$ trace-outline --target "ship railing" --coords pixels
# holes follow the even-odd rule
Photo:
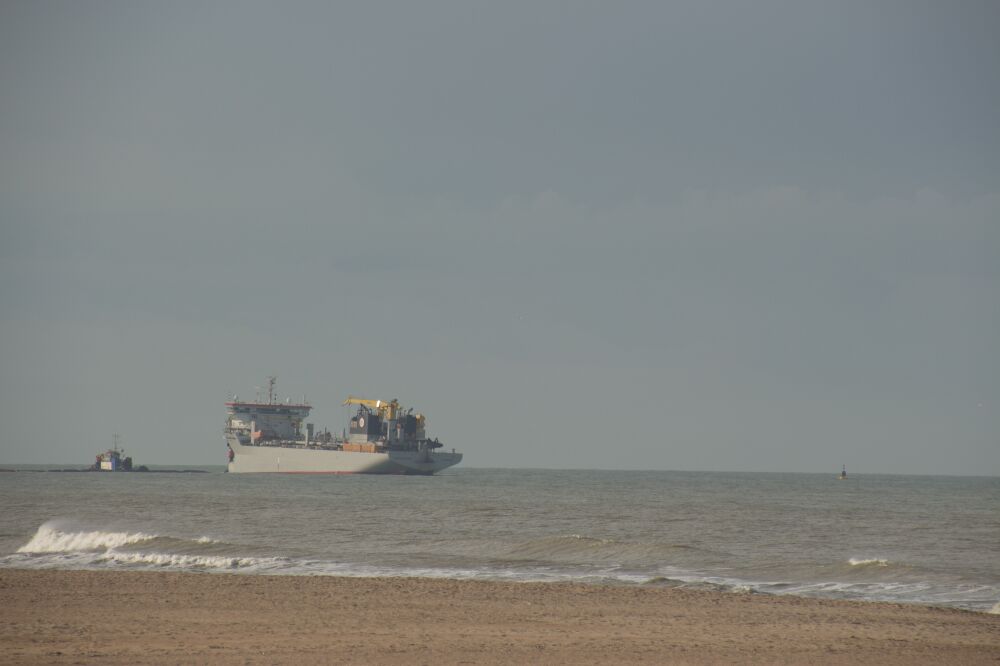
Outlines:
[[[241,438],[240,443],[244,446],[279,448],[293,448],[315,450],[342,450],[343,441],[333,440],[329,442],[323,442],[311,441],[307,443],[303,440],[290,440],[262,439],[246,441]]]

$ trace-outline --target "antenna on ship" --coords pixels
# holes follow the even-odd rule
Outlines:
[[[272,404],[275,402],[274,389],[276,382],[276,376],[268,376],[268,404]]]

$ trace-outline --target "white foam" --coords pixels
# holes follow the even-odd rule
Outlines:
[[[68,532],[60,530],[49,523],[44,523],[29,542],[16,551],[22,553],[47,553],[100,550],[109,549],[153,539],[156,535],[142,533],[91,531]]]
[[[250,557],[202,556],[149,552],[125,552],[114,550],[110,550],[100,557],[98,561],[129,565],[149,565],[159,567],[164,567],[188,569],[192,568],[207,569],[235,569],[256,567],[266,563],[264,560]]]
[[[849,564],[853,566],[879,566],[884,567],[889,565],[889,561],[887,559],[879,558],[849,558]]]
[[[993,606],[988,612],[990,614],[996,614],[1000,615],[1000,602],[999,602]]]

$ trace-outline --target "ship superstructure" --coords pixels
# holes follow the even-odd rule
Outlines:
[[[404,409],[397,400],[374,400],[349,396],[344,404],[356,408],[343,435],[332,434],[327,430],[317,433],[313,424],[305,422],[312,408],[307,402],[280,401],[275,394],[275,377],[269,377],[267,399],[244,403],[236,397],[227,404],[226,439],[229,450],[229,471],[235,473],[360,473],[431,474],[461,462],[462,453],[441,451],[442,444],[425,436],[425,416]]]
[[[268,377],[268,394],[265,402],[259,398],[252,402],[241,402],[236,395],[233,401],[225,403],[228,411],[226,430],[245,435],[253,441],[297,441],[302,437],[301,427],[311,410],[311,405],[305,402],[292,404],[289,398],[283,403],[277,400],[275,392],[276,378]]]

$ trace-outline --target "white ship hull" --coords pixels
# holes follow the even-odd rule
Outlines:
[[[311,474],[410,474],[429,475],[457,464],[462,460],[462,453],[434,451],[400,451],[394,450],[378,453],[358,452],[313,448],[307,448],[304,444],[283,446],[242,445],[235,435],[227,433],[226,438],[233,455],[228,467],[229,473],[288,473]]]

